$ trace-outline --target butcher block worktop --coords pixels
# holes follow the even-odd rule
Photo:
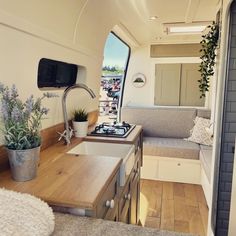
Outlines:
[[[0,176],[0,187],[34,195],[44,200],[50,204],[59,206],[84,208],[86,209],[95,207],[97,201],[111,179],[118,169],[122,160],[120,158],[97,156],[77,156],[72,154],[58,153],[56,150],[57,144],[51,148],[46,149],[45,151],[41,152],[40,161],[37,177],[33,180],[25,182],[16,182],[11,179],[10,171],[3,172]]]
[[[70,149],[74,147],[82,141],[82,139],[73,139],[71,146],[66,146],[61,142],[48,148],[41,152],[40,157],[40,164],[38,169],[38,173],[36,178],[30,181],[24,182],[19,182],[13,181],[9,170],[0,173],[0,187],[34,195],[44,200],[50,204],[58,206],[89,209],[92,209],[96,206],[97,202],[120,167],[122,159],[113,157],[97,156],[77,156],[73,154],[66,154]],[[132,143],[139,133],[141,129],[138,125],[128,137],[123,139],[115,139],[116,142],[123,143]],[[86,140],[96,141],[100,137],[89,137],[84,139]],[[114,139],[110,138],[105,138],[98,140],[106,142],[109,141],[114,142]]]

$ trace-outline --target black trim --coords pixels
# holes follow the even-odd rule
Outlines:
[[[124,71],[124,73],[122,83],[122,87],[120,95],[118,107],[119,111],[118,115],[119,113],[119,117],[120,115],[120,110],[123,104],[123,96],[124,90],[126,79],[127,72],[130,58],[131,52],[131,47],[123,40],[112,31],[109,33],[111,33],[116,37],[123,43],[128,47],[129,51],[128,50],[128,55],[125,68]],[[120,120],[120,116],[119,118],[118,116],[118,120]]]

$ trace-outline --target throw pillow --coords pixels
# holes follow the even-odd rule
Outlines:
[[[200,117],[196,117],[194,121],[195,124],[193,128],[190,132],[190,137],[186,139],[186,140],[194,142],[200,144],[211,146],[213,141],[213,139],[211,135],[207,131],[207,130],[205,129],[210,127],[210,121],[211,120]]]
[[[0,235],[13,235],[36,236],[46,236],[51,235],[54,229],[54,215],[51,208],[46,203],[35,197],[28,194],[24,194],[0,188]]]

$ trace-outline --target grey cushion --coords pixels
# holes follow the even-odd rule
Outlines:
[[[124,121],[135,124],[143,125],[144,136],[159,137],[176,138],[186,138],[190,136],[190,131],[194,125],[193,119],[194,120],[196,116],[196,108],[162,107],[123,107],[121,111],[121,120]]]
[[[144,148],[144,155],[160,156],[165,157],[173,157],[178,158],[193,159],[198,160],[199,158],[199,152],[200,148],[198,144],[181,139],[167,138],[166,138],[145,137],[144,138],[143,142]]]
[[[210,119],[211,115],[211,111],[208,109],[197,109],[197,116],[208,119]]]
[[[211,172],[212,156],[212,147],[207,146],[203,145],[200,145],[200,159],[202,166],[209,181],[210,183]]]

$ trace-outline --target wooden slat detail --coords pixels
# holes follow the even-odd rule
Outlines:
[[[64,128],[64,121],[63,123],[57,124],[53,126],[42,130],[41,132],[42,142],[41,147],[41,151],[42,151],[58,142],[59,134],[56,132],[63,132]],[[9,168],[9,164],[6,150],[4,146],[0,146],[0,172],[5,170]],[[89,112],[88,121],[89,119],[89,126],[93,126],[97,121],[98,117],[98,110],[94,110],[96,111]]]
[[[207,235],[208,221],[208,208],[206,204],[199,203],[199,210],[201,218],[201,220],[203,224],[204,234]]]
[[[173,200],[174,192],[173,187],[173,183],[171,182],[163,182],[163,196],[162,198],[166,200]]]
[[[186,198],[185,200],[187,204],[194,207],[198,207],[198,204],[195,190],[195,186],[190,184],[188,186],[187,183],[184,187],[185,196]]]
[[[188,206],[189,216],[190,216],[189,223],[190,232],[194,234],[200,235],[201,236],[205,236],[203,225],[200,214],[199,209],[198,207]]]
[[[187,205],[184,198],[183,197],[179,197],[175,196],[174,200],[175,220],[182,221],[187,221],[189,220],[188,209]]]
[[[154,58],[169,57],[200,57],[200,52],[199,52],[201,48],[200,44],[166,44],[164,45],[151,45],[150,52],[150,57]]]
[[[147,217],[145,224],[145,227],[155,228],[159,229],[160,227],[160,218],[154,217]]]
[[[174,200],[163,199],[162,202],[161,220],[161,224],[160,228],[163,229],[167,230],[174,231]]]
[[[197,185],[195,185],[195,190],[196,194],[197,202],[202,204],[206,206],[207,207],[205,196],[203,190],[201,186]]]
[[[9,164],[6,150],[4,147],[5,146],[0,146],[0,172],[5,170],[9,168]]]
[[[164,230],[170,230],[174,231],[200,235],[207,235],[208,214],[208,210],[202,187],[199,185],[165,182],[161,181],[141,180],[141,193],[146,197],[148,202],[141,202],[141,211],[142,209],[142,203],[145,207],[148,203],[148,211],[145,216],[143,216],[144,221],[143,224],[148,227],[156,228]],[[160,210],[160,216],[152,213],[159,212]],[[159,203],[155,203],[158,198]]]
[[[174,196],[181,197],[185,197],[184,186],[184,184],[180,183],[174,183]]]
[[[144,182],[142,182],[142,193],[147,200],[148,202],[148,216],[151,217],[160,217],[161,209],[162,191],[162,184],[156,181],[149,180]]]
[[[189,233],[189,222],[187,221],[175,220],[174,225],[174,231],[179,232]]]

